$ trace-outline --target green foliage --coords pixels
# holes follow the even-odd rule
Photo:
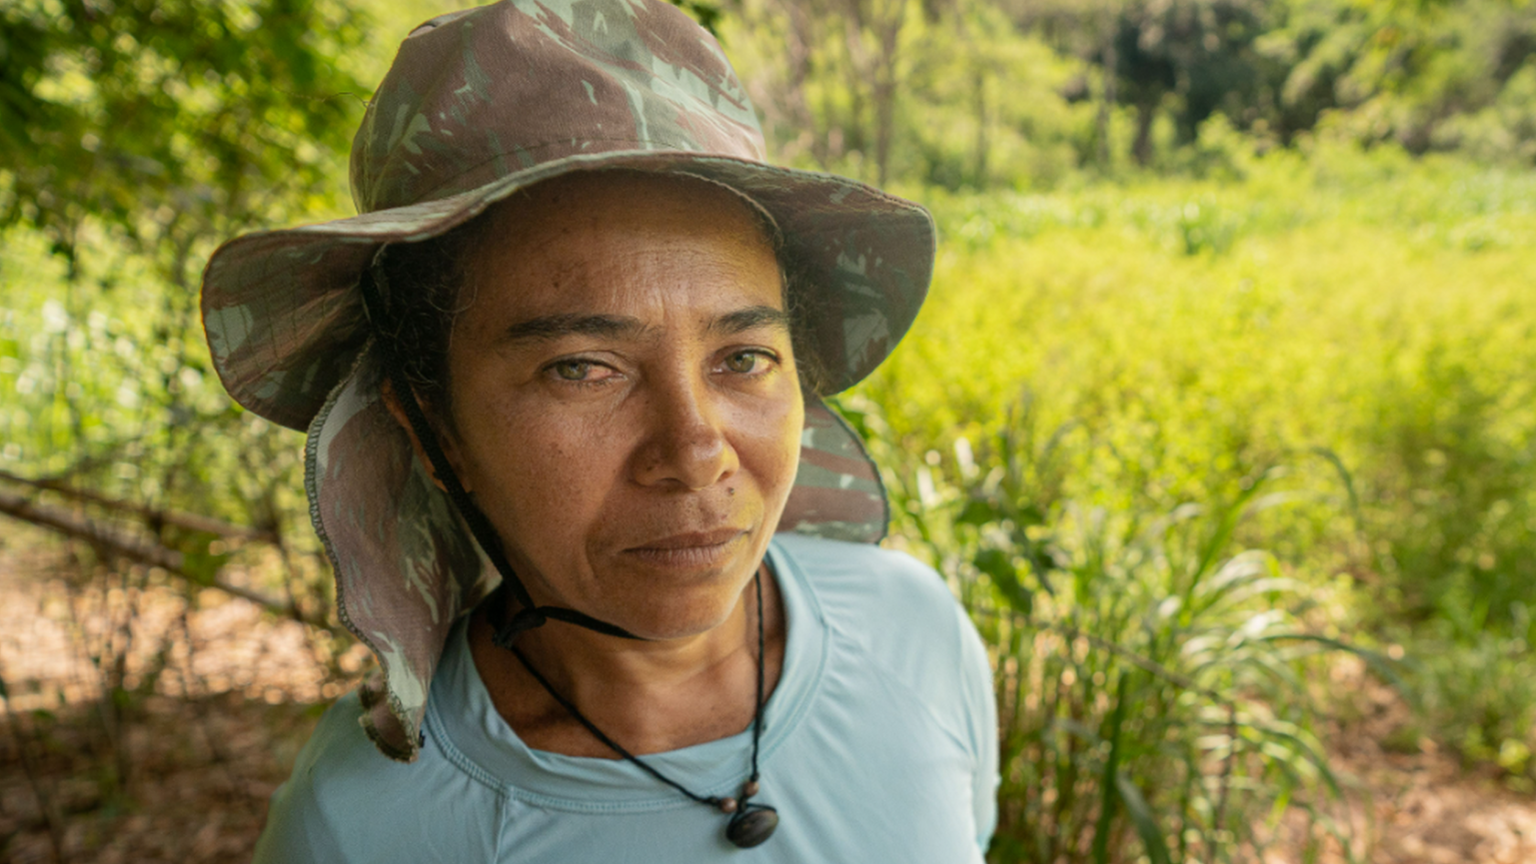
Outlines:
[[[956,190],[997,185],[1051,186],[1069,180],[1092,144],[1095,108],[1081,99],[1063,98],[1081,75],[1081,62],[1059,54],[1033,34],[1021,31],[1000,5],[966,0],[920,3],[903,0],[868,0],[853,4],[783,0],[742,0],[722,24],[722,37],[764,117],[765,129],[779,159],[876,181],[902,179]]]
[[[1066,103],[1056,93],[1071,81],[1076,65],[1054,53],[1043,41],[1017,34],[999,7],[979,4],[961,16],[959,25],[920,18],[912,22],[912,60],[896,120],[899,138],[910,143],[893,154],[894,176],[915,178],[926,185],[954,190],[987,188],[999,182],[1049,186],[1065,181],[1076,169],[1081,138],[1091,119],[1091,105]]]
[[[1215,121],[1248,136],[1247,148],[1305,147],[1315,136],[1371,145],[1393,143],[1414,153],[1460,150],[1491,161],[1531,165],[1536,149],[1536,6],[1499,0],[1412,2],[1356,0],[1116,0],[1089,4],[1071,0],[858,0],[738,0],[721,23],[721,31],[758,104],[778,153],[793,161],[879,181],[902,180],[948,188],[1053,188],[1083,168],[1116,177],[1135,167],[1200,172],[1205,125]]]
[[[1285,128],[1292,132],[1319,124],[1360,141],[1393,140],[1415,152],[1456,148],[1476,137],[1463,118],[1481,115],[1486,125],[1492,105],[1509,105],[1499,119],[1510,133],[1530,126],[1532,115],[1521,107],[1519,76],[1536,67],[1536,9],[1506,0],[1472,0],[1414,3],[1324,2],[1311,0],[1292,4],[1283,24],[1265,36],[1265,51],[1288,70],[1279,94],[1286,115]],[[1485,137],[1477,145],[1481,156],[1521,160],[1523,151],[1511,141],[1498,146]]]
[[[5,462],[27,475],[83,484],[111,496],[218,515],[249,524],[274,524],[286,507],[266,471],[294,461],[258,455],[293,449],[230,405],[212,376],[195,311],[198,275],[212,245],[243,229],[335,212],[341,154],[361,111],[363,92],[345,53],[362,39],[362,19],[340,4],[258,0],[231,3],[28,0],[0,8],[0,94],[0,135],[14,144],[0,178],[0,225],[10,225],[0,275],[0,352]],[[243,494],[231,501],[230,492],[255,475]]]
[[[1237,171],[1222,183],[1166,180],[1034,195],[925,193],[944,233],[934,293],[908,340],[858,393],[880,407],[892,454],[953,452],[959,443],[992,440],[1027,386],[1039,429],[1072,428],[1073,446],[1054,449],[1050,499],[1145,526],[1193,501],[1218,511],[1243,498],[1245,478],[1261,477],[1287,504],[1253,513],[1235,529],[1237,548],[1268,548],[1299,582],[1316,587],[1343,573],[1352,585],[1318,624],[1325,636],[1354,625],[1407,645],[1412,664],[1403,674],[1422,701],[1430,734],[1476,761],[1501,761],[1529,777],[1533,692],[1507,682],[1536,680],[1529,622],[1531,539],[1536,520],[1536,381],[1536,302],[1527,276],[1536,265],[1525,237],[1536,236],[1536,176],[1319,143],[1306,160],[1283,151],[1233,160]],[[1015,610],[1059,598],[1028,582],[1030,574],[1055,572],[1033,536],[1054,521],[1021,510],[1008,516],[1020,531],[953,560],[980,573]],[[1000,444],[974,456],[982,479],[1012,456]],[[962,527],[976,514],[959,509]]]
[[[1042,30],[1058,49],[1097,66],[1104,78],[1100,100],[1134,108],[1135,134],[1130,148],[1138,164],[1146,167],[1153,159],[1153,126],[1161,113],[1171,119],[1180,145],[1194,142],[1201,124],[1218,109],[1248,125],[1266,112],[1267,78],[1274,74],[1272,64],[1255,50],[1258,39],[1271,29],[1285,5],[1241,0],[1181,0],[1177,2],[1115,2],[1095,5],[1072,2],[1014,3],[1016,17],[1025,27]]]
[[[1508,787],[1527,794],[1536,791],[1536,685],[1536,659],[1532,655],[1529,615],[1522,603],[1516,626],[1465,634],[1437,621],[1423,628],[1415,641],[1414,674],[1426,717],[1439,738],[1461,755],[1467,764],[1493,764],[1503,771]]]
[[[339,56],[361,38],[358,19],[339,4],[260,0],[213,4],[190,2],[23,0],[0,9],[0,45],[8,58],[0,68],[0,135],[11,143],[0,223],[24,219],[54,235],[60,253],[69,257],[72,233],[89,216],[142,246],[184,244],[208,222],[227,232],[264,215],[287,218],[313,194],[334,190],[335,157],[357,119],[363,90]],[[270,212],[280,201],[287,213]]]
[[[7,155],[0,172],[0,474],[6,501],[53,509],[52,527],[77,538],[75,590],[98,581],[104,610],[111,596],[131,597],[156,578],[148,562],[179,572],[190,604],[202,585],[229,585],[229,565],[261,574],[242,589],[256,597],[280,579],[287,591],[269,604],[302,618],[324,620],[329,578],[305,520],[299,447],[292,438],[231,405],[211,370],[197,312],[198,274],[215,244],[240,231],[338,212],[344,147],[361,112],[363,92],[348,52],[362,41],[365,22],[341,3],[249,0],[213,4],[183,0],[22,0],[0,5],[0,139]],[[132,769],[125,730],[138,699],[123,674],[133,638],[159,640],[161,663],[174,633],[133,634],[134,604],[128,599],[123,627],[87,647],[101,677],[105,798],[117,800]]]
[[[974,447],[968,438],[955,438],[952,459],[932,450],[922,457],[890,446],[879,407],[855,396],[841,404],[872,441],[889,477],[901,540],[952,578],[996,656],[1003,748],[1001,818],[992,860],[1046,862],[1133,861],[1137,850],[1153,862],[1236,860],[1240,849],[1264,846],[1287,807],[1304,807],[1318,826],[1330,826],[1328,801],[1340,792],[1316,733],[1308,674],[1315,651],[1343,646],[1313,632],[1303,616],[1327,593],[1287,575],[1274,555],[1233,549],[1233,533],[1249,514],[1279,506],[1286,498],[1266,494],[1270,475],[1255,476],[1230,503],[1181,506],[1165,512],[1109,510],[1066,497],[1073,454],[1093,445],[1082,426],[1064,426],[1045,436],[1030,401],[987,430]]]

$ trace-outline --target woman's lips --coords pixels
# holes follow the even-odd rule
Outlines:
[[[653,540],[637,546],[626,548],[623,553],[653,564],[671,567],[706,567],[722,563],[735,552],[737,543],[745,538],[748,533],[745,529],[733,528],[723,528],[707,531],[681,533]]]

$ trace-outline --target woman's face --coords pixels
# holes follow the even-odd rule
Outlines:
[[[445,430],[446,448],[464,484],[503,538],[511,563],[539,602],[568,606],[652,639],[678,638],[703,632],[724,621],[765,552],[795,477],[804,414],[775,254],[746,205],[727,191],[696,181],[616,174],[578,174],[543,184],[494,212],[468,255],[460,314],[448,345],[450,428]]]

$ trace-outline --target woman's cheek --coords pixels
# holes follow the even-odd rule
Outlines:
[[[759,415],[752,428],[760,434],[752,443],[766,492],[778,500],[774,504],[781,504],[788,495],[796,475],[800,450],[800,440],[804,422],[803,407],[797,390],[792,401],[778,403],[773,411],[765,416]]]

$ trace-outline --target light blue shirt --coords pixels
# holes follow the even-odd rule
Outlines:
[[[788,636],[781,678],[766,706],[761,745],[761,791],[754,801],[776,807],[781,820],[776,834],[755,849],[739,850],[723,838],[727,816],[682,796],[626,761],[567,756],[528,749],[497,713],[472,661],[462,620],[450,637],[430,694],[422,755],[411,765],[393,762],[374,749],[360,726],[361,707],[352,694],[329,709],[298,759],[292,776],[273,797],[267,828],[257,846],[256,864],[484,862],[515,864],[702,864],[706,862],[877,862],[881,864],[979,864],[995,826],[998,752],[995,703],[987,654],[975,630],[937,573],[903,554],[863,545],[780,534],[768,552],[784,603]],[[735,795],[749,772],[751,738],[749,730],[724,739],[644,757],[663,773],[700,795]]]

